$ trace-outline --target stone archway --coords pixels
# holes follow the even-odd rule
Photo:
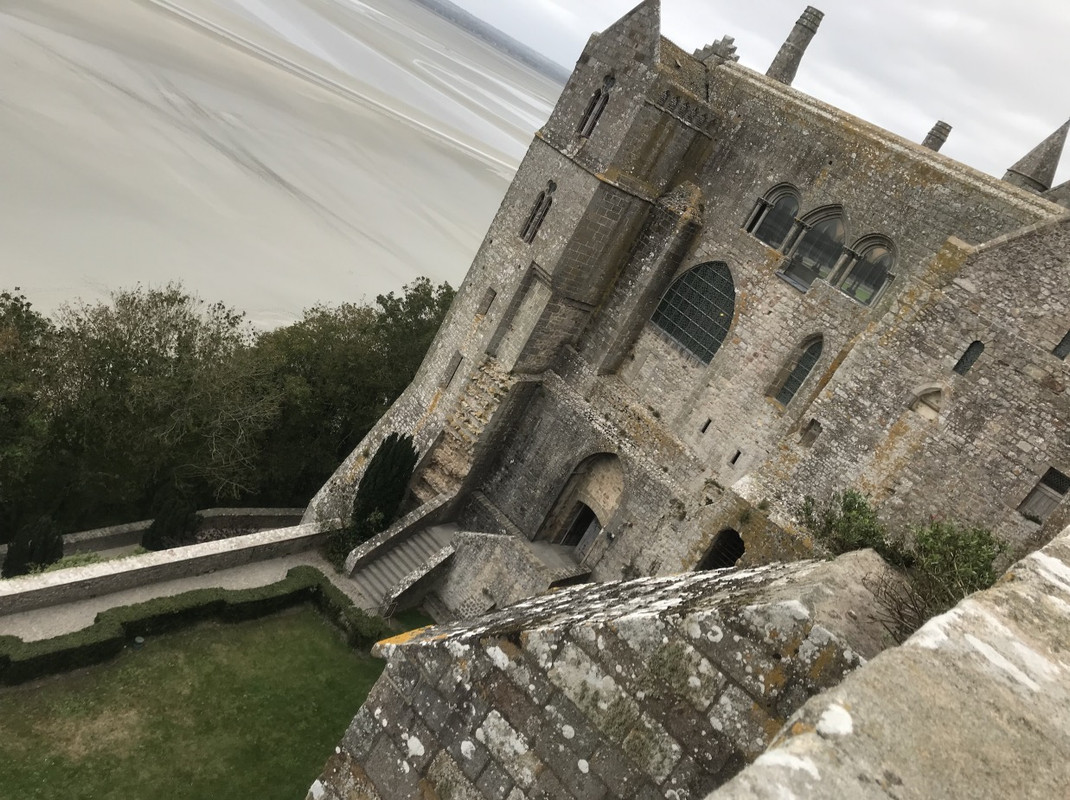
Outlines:
[[[613,453],[600,453],[584,458],[570,476],[535,539],[575,548],[577,558],[582,558],[608,525],[615,514],[624,491],[624,480],[619,458]]]
[[[695,570],[700,571],[729,568],[734,567],[745,551],[745,545],[739,533],[735,529],[727,528],[717,534],[709,550]]]

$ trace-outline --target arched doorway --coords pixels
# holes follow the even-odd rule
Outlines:
[[[709,551],[696,568],[696,571],[723,569],[734,567],[745,552],[744,542],[736,530],[728,528],[717,534]]]
[[[584,459],[571,474],[536,538],[556,544],[574,548],[576,557],[582,559],[611,520],[617,509],[624,487],[623,476],[618,456],[608,453],[599,453]]]

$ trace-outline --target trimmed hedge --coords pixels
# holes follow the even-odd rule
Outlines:
[[[44,640],[26,642],[15,636],[0,636],[0,684],[11,685],[101,662],[115,656],[136,636],[158,635],[210,619],[233,622],[255,619],[308,601],[343,631],[351,647],[366,648],[389,633],[386,622],[355,607],[352,600],[317,569],[299,565],[289,570],[283,580],[266,586],[240,590],[202,589],[100,612],[88,628]]]

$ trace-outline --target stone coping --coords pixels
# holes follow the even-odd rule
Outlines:
[[[148,553],[51,572],[0,580],[0,615],[13,613],[85,599],[162,581],[188,577],[309,550],[320,544],[330,532],[339,526],[338,520],[274,529],[216,541]]]

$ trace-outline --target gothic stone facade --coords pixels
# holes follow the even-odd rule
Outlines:
[[[1070,219],[1058,201],[1066,186],[1045,193],[1001,181],[867,123],[735,62],[722,46],[689,55],[660,35],[659,2],[648,0],[588,43],[548,122],[535,136],[416,380],[309,506],[308,518],[344,515],[369,454],[391,430],[412,433],[423,454],[412,488],[414,505],[446,496],[461,529],[571,545],[595,581],[692,571],[708,557],[751,564],[805,555],[810,545],[795,529],[799,501],[856,486],[872,496],[894,526],[945,517],[993,528],[1019,552],[1034,548],[1070,522],[1069,475]],[[467,563],[464,575],[484,574],[483,587],[441,586],[445,607],[468,616],[511,598],[507,566],[480,572]]]

